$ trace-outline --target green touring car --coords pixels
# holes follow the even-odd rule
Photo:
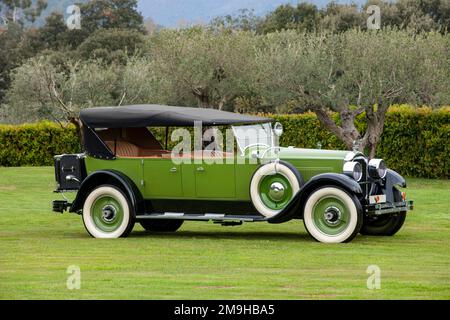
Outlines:
[[[53,201],[53,211],[62,213],[67,210],[81,215],[86,229],[91,236],[98,238],[115,238],[128,236],[137,221],[147,230],[153,232],[174,232],[186,221],[212,221],[226,226],[252,222],[282,223],[294,219],[302,219],[306,229],[313,238],[324,243],[337,243],[350,241],[359,233],[368,235],[393,236],[403,225],[407,213],[414,205],[399,188],[406,188],[405,179],[393,170],[387,169],[382,159],[369,159],[359,152],[279,147],[277,141],[283,130],[279,123],[274,124],[272,119],[208,109],[151,105],[135,105],[118,107],[102,107],[82,110],[80,114],[82,125],[82,142],[84,153],[55,156],[55,173],[58,193],[77,191],[74,201],[60,200]],[[227,140],[221,132],[218,128],[227,128]],[[167,146],[174,141],[179,142],[171,151]]]

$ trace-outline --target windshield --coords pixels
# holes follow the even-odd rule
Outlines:
[[[232,127],[240,152],[243,153],[249,147],[258,145],[262,147],[271,147],[275,146],[274,138],[271,123],[266,123],[262,124],[237,126]]]

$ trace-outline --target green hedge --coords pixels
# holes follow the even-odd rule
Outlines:
[[[56,123],[48,122],[41,122],[34,124],[27,124],[15,126],[9,125],[0,125],[0,166],[40,166],[53,165],[53,155],[68,153],[75,153],[80,152],[81,148],[74,126],[62,127]]]
[[[427,108],[415,109],[405,106],[393,106],[387,114],[384,132],[377,151],[377,156],[385,159],[389,167],[407,176],[434,178],[449,178],[450,136],[450,106],[434,111]],[[52,155],[66,153],[75,153],[81,150],[73,125],[65,128],[50,122],[41,122],[36,124],[28,124],[16,126],[4,125],[0,126],[0,166],[52,165]],[[277,121],[281,122],[286,130],[281,140],[281,145],[311,148],[315,148],[320,144],[323,149],[344,149],[343,144],[334,136],[321,126],[315,115],[311,113],[297,115],[270,115]],[[359,129],[364,130],[364,118],[360,117],[357,123]]]

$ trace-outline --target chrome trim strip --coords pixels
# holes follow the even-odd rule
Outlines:
[[[252,215],[228,215],[222,214],[224,215],[214,214],[177,214],[173,213],[168,215],[164,213],[154,213],[150,214],[137,215],[136,220],[155,219],[170,219],[193,220],[198,220],[207,221],[211,220],[218,221],[231,221],[229,220],[248,222],[267,221],[267,218],[262,216]]]
[[[166,212],[165,211],[164,216],[175,217],[180,217],[184,216],[184,213],[176,213],[170,212]]]

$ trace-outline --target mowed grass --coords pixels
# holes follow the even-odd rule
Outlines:
[[[335,245],[318,244],[308,236],[300,220],[283,224],[249,223],[236,227],[226,227],[206,222],[186,222],[176,234],[147,234],[138,224],[129,238],[113,240],[91,239],[84,229],[80,216],[69,214],[60,215],[51,212],[51,200],[61,198],[52,192],[54,187],[53,168],[0,168],[0,299],[344,299],[450,299],[450,181],[444,180],[409,179],[408,197],[415,200],[415,209],[408,217],[403,229],[394,237],[357,236],[351,243]],[[67,268],[73,264],[81,268],[81,290],[67,290]],[[368,265],[377,265],[381,270],[381,290],[367,289]]]

